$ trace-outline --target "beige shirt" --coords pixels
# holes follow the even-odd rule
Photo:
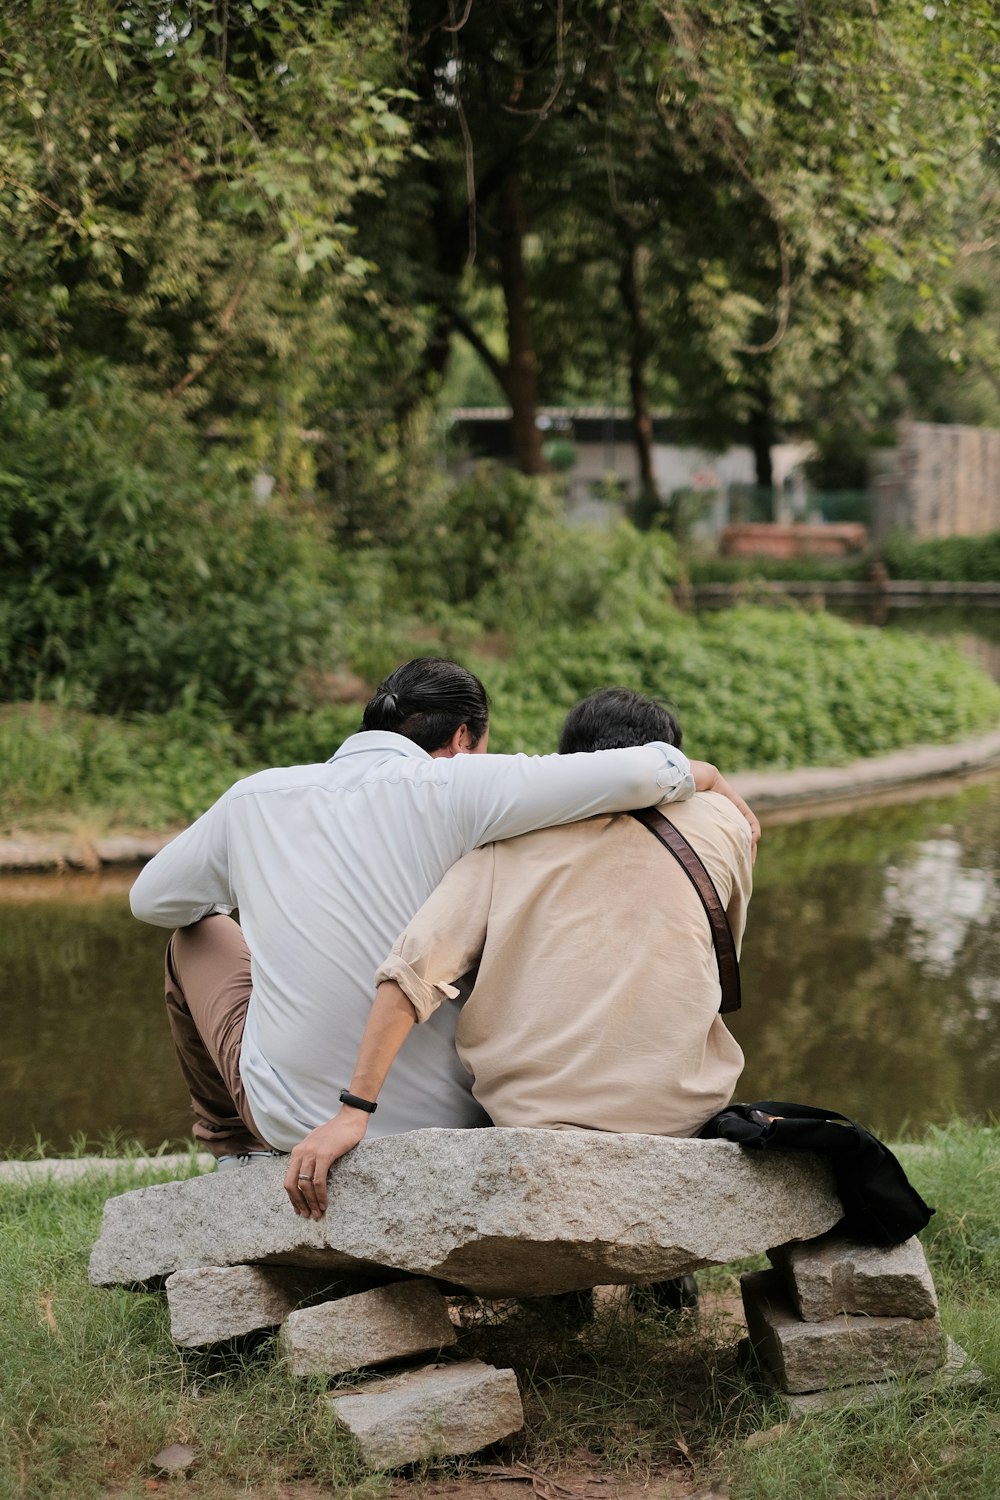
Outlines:
[[[473,1092],[496,1125],[590,1129],[686,1136],[728,1103],[743,1065],[743,1054],[719,1015],[720,985],[710,926],[699,896],[679,865],[647,829],[628,815],[613,813],[478,848],[454,865],[402,934],[376,978],[397,980],[421,1021],[459,993],[456,983],[479,963],[474,985],[455,1032],[458,1054],[474,1078]],[[696,849],[716,885],[739,949],[751,887],[750,827],[728,799],[707,792],[663,810]]]

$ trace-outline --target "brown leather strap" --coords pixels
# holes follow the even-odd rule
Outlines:
[[[694,848],[673,824],[656,807],[633,811],[631,815],[646,826],[675,857],[696,888],[709,918],[719,971],[722,995],[719,1012],[728,1013],[741,1008],[741,985],[737,953],[729,921],[710,875]]]

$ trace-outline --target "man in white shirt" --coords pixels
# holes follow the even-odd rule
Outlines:
[[[264,771],[239,782],[144,868],[131,891],[132,911],[141,919],[176,930],[168,946],[166,992],[169,1018],[196,1119],[194,1134],[222,1159],[269,1147],[286,1152],[331,1116],[349,1075],[372,1003],[371,976],[396,937],[452,864],[478,845],[601,813],[689,797],[698,788],[721,790],[752,816],[711,765],[689,761],[669,744],[570,756],[487,756],[488,700],[479,680],[455,663],[425,657],[402,665],[386,679],[364,711],[363,731],[347,740],[328,763]],[[468,1126],[488,1123],[454,1048],[456,1006],[444,1006],[408,1041],[382,1097],[372,1133],[388,1134],[426,1126]],[[239,926],[227,915],[238,907]]]

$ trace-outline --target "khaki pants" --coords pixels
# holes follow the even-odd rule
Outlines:
[[[238,924],[229,916],[215,915],[175,932],[167,947],[165,965],[165,995],[168,1017],[179,1062],[196,1119],[192,1134],[218,1156],[265,1148],[253,1119],[240,1076],[239,1063],[245,1018],[251,991],[250,955]]]

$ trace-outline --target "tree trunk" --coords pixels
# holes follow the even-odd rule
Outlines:
[[[631,336],[629,342],[629,381],[632,409],[632,424],[639,469],[639,490],[633,513],[636,527],[647,531],[663,506],[656,483],[653,462],[653,432],[646,378],[648,347],[637,273],[638,248],[634,243],[629,245],[627,257],[623,265],[619,281],[620,289],[628,316]]]
[[[748,419],[748,439],[754,455],[756,484],[760,489],[773,489],[772,449],[777,437],[774,423],[772,402],[768,391],[762,390],[757,393],[754,407]]]
[[[501,278],[507,314],[508,356],[504,384],[512,408],[511,429],[515,460],[520,471],[530,475],[544,473],[548,468],[542,456],[541,434],[536,424],[537,400],[537,366],[533,345],[527,282],[523,259],[523,243],[526,230],[526,218],[520,187],[515,175],[511,172],[505,180],[500,197],[501,224],[498,243]]]

